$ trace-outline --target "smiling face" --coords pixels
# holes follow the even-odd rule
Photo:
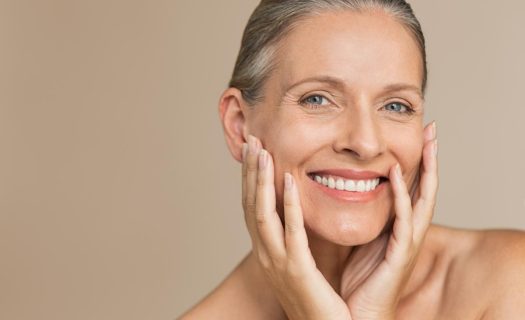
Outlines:
[[[338,178],[348,178],[338,183],[352,189],[352,181],[372,179],[380,176],[387,177],[392,166],[399,163],[409,187],[414,183],[419,166],[423,144],[423,102],[421,90],[423,71],[422,59],[415,41],[409,32],[398,22],[384,11],[358,13],[349,11],[329,12],[303,20],[281,41],[277,56],[277,66],[264,85],[264,101],[247,111],[246,122],[249,131],[261,140],[264,148],[272,154],[275,165],[275,179],[278,207],[282,216],[283,172],[292,172],[299,189],[305,222],[309,235],[343,245],[355,245],[368,242],[377,237],[392,216],[393,195],[389,181],[381,178],[381,184],[375,190],[367,192],[336,190],[322,184],[322,177],[337,184]],[[369,171],[367,175],[358,175],[363,171]]]

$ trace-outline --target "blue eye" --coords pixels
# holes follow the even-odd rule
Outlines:
[[[385,108],[388,112],[389,111],[397,113],[405,113],[410,114],[414,112],[414,110],[404,104],[397,102],[393,102],[386,105],[385,104]]]
[[[309,107],[313,108],[317,108],[324,105],[327,105],[329,102],[324,96],[316,94],[312,95],[311,95],[300,101],[301,104],[306,105]]]

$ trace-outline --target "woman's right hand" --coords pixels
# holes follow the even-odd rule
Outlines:
[[[277,297],[289,319],[339,319],[350,320],[351,316],[347,305],[335,291],[317,268],[309,248],[297,189],[292,174],[285,173],[284,202],[284,229],[276,210],[273,160],[270,154],[262,148],[260,141],[253,136],[249,136],[248,143],[243,145],[242,194],[246,222],[252,242],[253,252],[274,290]]]

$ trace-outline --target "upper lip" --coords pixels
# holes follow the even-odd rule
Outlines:
[[[387,178],[387,176],[377,172],[371,171],[367,171],[348,169],[326,169],[320,170],[310,172],[311,175],[330,175],[353,180],[364,180],[380,178]]]

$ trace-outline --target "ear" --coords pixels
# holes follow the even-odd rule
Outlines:
[[[247,135],[248,131],[245,114],[247,112],[246,108],[247,108],[246,104],[239,89],[235,88],[227,88],[221,96],[219,103],[219,113],[222,124],[226,142],[231,154],[237,161],[242,162],[242,146],[247,140]]]

